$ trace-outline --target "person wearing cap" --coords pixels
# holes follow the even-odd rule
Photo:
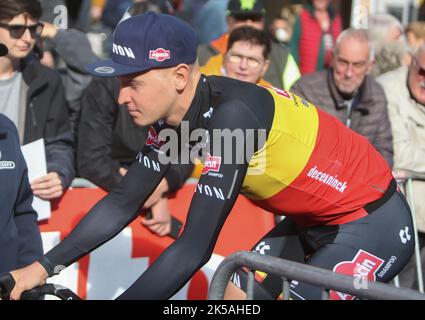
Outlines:
[[[211,257],[219,234],[240,192],[257,205],[277,215],[284,213],[288,216],[259,241],[274,241],[267,254],[281,256],[288,232],[295,232],[302,239],[307,264],[355,276],[358,271],[355,265],[370,259],[375,269],[365,275],[367,279],[388,282],[402,269],[412,255],[415,243],[413,236],[400,240],[399,231],[412,230],[413,226],[409,207],[397,189],[390,169],[383,158],[366,139],[348,129],[338,120],[291,93],[275,88],[267,88],[225,77],[202,75],[196,62],[197,35],[192,28],[176,17],[151,12],[129,18],[118,25],[114,33],[112,58],[88,66],[88,71],[101,76],[118,76],[120,81],[119,103],[124,104],[135,123],[141,126],[152,125],[145,147],[120,184],[92,208],[68,236],[36,262],[25,268],[13,271],[3,282],[14,283],[11,293],[3,291],[2,296],[18,300],[23,291],[33,288],[109,240],[138,216],[138,211],[162,179],[172,162],[185,163],[195,156],[203,158],[204,167],[191,202],[184,231],[118,299],[166,299],[172,297]],[[322,288],[300,282],[291,287],[291,298],[318,299],[322,296]],[[255,285],[255,297],[276,297],[273,292],[266,291],[260,280]],[[230,284],[228,296],[242,294],[244,289]],[[339,299],[351,296],[331,292],[331,298]],[[242,285],[244,274],[242,269],[237,271]],[[276,287],[281,288],[281,279]]]
[[[202,66],[208,63],[209,59],[219,54],[223,57],[226,54],[229,35],[235,28],[242,26],[249,26],[263,30],[264,26],[265,9],[261,0],[246,1],[240,0],[229,0],[228,7],[226,12],[227,16],[228,33],[223,34],[221,37],[208,44],[199,46],[198,51],[198,62]],[[289,52],[289,48],[283,45],[272,42],[272,46],[269,58],[270,65],[265,74],[264,79],[276,87],[289,90],[294,83],[299,79],[300,73],[297,65],[293,57]]]
[[[42,65],[36,52],[36,43],[39,39],[43,30],[43,25],[39,20],[42,13],[40,3],[36,0],[0,0],[0,41],[8,47],[10,53],[0,59],[0,96],[8,98],[0,99],[0,113],[4,114],[12,120],[18,129],[19,137],[22,144],[26,144],[44,138],[46,152],[47,174],[32,181],[31,185],[34,195],[44,200],[58,199],[70,185],[75,175],[73,146],[74,142],[70,127],[68,108],[62,83],[58,73]]]
[[[32,201],[33,197],[30,185],[28,180],[27,167],[21,151],[16,128],[14,124],[4,115],[0,114],[0,181],[3,181],[0,185],[0,250],[1,254],[0,265],[0,274],[25,266],[39,259],[43,255],[43,250],[40,232],[37,223],[37,214],[32,207]],[[0,58],[8,54],[8,49],[4,44],[0,43]]]
[[[108,191],[114,188],[122,180],[135,157],[145,144],[148,137],[150,126],[138,126],[134,124],[132,118],[128,113],[125,107],[117,103],[120,84],[118,79],[114,77],[95,77],[81,97],[81,115],[79,123],[79,137],[77,146],[77,167],[79,176],[89,180],[98,186]],[[149,219],[144,215],[139,221],[158,236],[165,236],[171,232],[174,221],[168,205],[167,195],[171,195],[183,185],[193,169],[192,164],[185,165],[173,164],[162,182],[157,188],[162,197],[155,203],[148,201],[145,205],[145,209],[149,209],[153,216]],[[125,13],[122,20],[132,16],[150,11],[172,14],[172,9],[167,0],[146,0],[141,2],[137,0]],[[153,198],[158,199],[154,193]]]

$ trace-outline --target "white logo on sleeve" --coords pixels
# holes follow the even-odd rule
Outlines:
[[[255,251],[263,255],[267,254],[266,253],[266,250],[270,250],[270,246],[264,241],[263,241],[257,245],[255,249]]]
[[[196,191],[197,193],[211,197],[214,197],[220,200],[225,200],[225,198],[222,189],[217,187],[213,187],[211,188],[210,186],[201,184],[198,184],[197,187]]]
[[[209,111],[205,112],[203,115],[204,118],[211,118],[213,112],[213,108],[211,107],[210,106]]]
[[[409,241],[411,240],[411,235],[409,233],[409,228],[406,226],[404,230],[402,229],[400,230],[399,235],[402,243],[405,244]]]
[[[0,161],[0,165],[0,170],[7,169],[14,169],[15,167],[15,162],[11,161]],[[0,150],[0,160],[1,160],[2,155]]]

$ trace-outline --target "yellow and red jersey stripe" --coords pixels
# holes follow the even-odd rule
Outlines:
[[[243,184],[242,193],[261,207],[275,213],[290,216],[299,224],[306,226],[329,224],[340,224],[355,220],[367,214],[362,207],[381,197],[388,187],[392,178],[391,172],[386,162],[365,138],[351,130],[347,130],[341,122],[302,99],[291,93],[272,88],[268,88],[274,99],[275,111],[273,122],[265,146],[254,155],[250,162],[248,172]]]

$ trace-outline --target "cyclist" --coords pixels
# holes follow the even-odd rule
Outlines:
[[[36,286],[109,240],[138,216],[138,209],[156,188],[169,167],[164,158],[172,152],[173,133],[178,133],[181,162],[185,153],[186,142],[192,146],[192,154],[204,146],[213,146],[204,153],[204,167],[191,203],[186,224],[180,238],[170,245],[119,299],[167,299],[175,293],[209,260],[220,231],[240,192],[261,207],[275,214],[284,214],[288,217],[270,232],[284,237],[289,220],[294,223],[308,255],[305,263],[386,283],[401,270],[413,253],[414,241],[410,236],[413,227],[410,211],[403,197],[397,190],[391,171],[386,162],[365,138],[348,129],[339,121],[291,93],[222,77],[206,77],[199,72],[196,62],[196,32],[177,18],[161,14],[149,13],[133,17],[119,24],[115,30],[112,59],[91,65],[89,69],[96,75],[119,76],[121,85],[118,103],[126,105],[135,123],[139,125],[152,124],[151,136],[119,186],[115,188],[91,210],[67,238],[32,265],[12,272],[16,284],[10,298],[19,299],[21,292]],[[320,298],[320,289],[293,281],[292,298]],[[226,133],[237,139],[237,143],[229,145]],[[186,139],[189,132],[200,139]]]

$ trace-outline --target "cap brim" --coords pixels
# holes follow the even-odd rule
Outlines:
[[[145,71],[149,69],[149,67],[131,66],[116,63],[111,59],[107,59],[109,60],[104,60],[89,64],[85,66],[86,71],[93,75],[101,77],[106,77],[121,76],[140,72]]]

